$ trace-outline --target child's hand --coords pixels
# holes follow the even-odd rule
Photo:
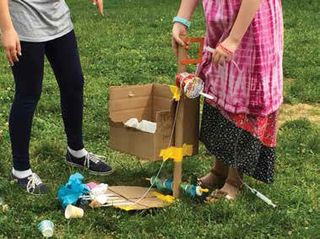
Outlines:
[[[226,61],[227,62],[231,61],[232,58],[234,53],[238,47],[240,42],[239,42],[235,40],[230,37],[229,37],[224,40],[224,41],[217,45],[215,52],[212,55],[212,63],[217,66],[220,65],[224,65]]]
[[[104,13],[103,0],[89,0],[94,4],[92,5],[96,5],[97,8],[101,15],[104,15]]]
[[[182,24],[177,22],[173,24],[172,35],[172,48],[175,55],[177,56],[178,52],[178,46],[185,46],[185,45],[184,41],[179,37],[182,35],[186,35],[187,31],[185,26]]]
[[[7,31],[3,31],[1,35],[1,39],[2,45],[6,55],[6,57],[11,67],[12,66],[14,65],[14,62],[18,62],[19,60],[18,58],[21,54],[21,47],[19,38],[15,30],[15,29],[12,28]]]

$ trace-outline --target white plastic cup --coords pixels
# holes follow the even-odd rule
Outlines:
[[[52,221],[48,220],[44,220],[42,221],[38,224],[38,228],[40,232],[41,232],[44,237],[48,238],[53,236],[54,230],[54,225]]]
[[[82,218],[84,214],[84,210],[81,208],[74,206],[70,204],[66,207],[65,212],[65,217],[66,219],[77,218]]]

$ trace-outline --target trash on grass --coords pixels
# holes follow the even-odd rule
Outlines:
[[[60,187],[58,191],[58,198],[62,206],[65,210],[65,218],[69,219],[72,218],[82,218],[84,214],[83,209],[75,206],[78,202],[81,205],[86,205],[89,203],[90,208],[113,207],[128,211],[133,210],[143,210],[153,208],[161,208],[173,202],[170,200],[164,200],[157,195],[153,195],[154,189],[150,190],[147,195],[146,194],[142,200],[142,196],[149,190],[148,188],[131,186],[115,186],[109,187],[108,184],[100,183],[102,184],[91,184],[87,185],[82,183],[83,177],[81,174],[77,173],[70,176],[69,180],[65,185]],[[95,186],[90,191],[91,186]]]
[[[58,198],[61,204],[62,208],[66,208],[69,204],[75,205],[81,196],[86,194],[89,193],[89,189],[86,185],[82,183],[83,177],[80,173],[76,173],[70,176],[68,181],[65,185],[60,187],[57,194],[58,194]]]
[[[66,207],[65,212],[65,217],[66,219],[77,218],[82,218],[84,214],[84,210],[81,208],[74,206],[70,204]]]
[[[97,186],[97,183],[95,182],[90,182],[85,185],[87,186],[89,190],[91,190]]]
[[[99,184],[97,186],[90,190],[90,194],[96,196],[102,195],[107,193],[108,187],[108,185],[103,183]]]
[[[38,229],[42,234],[45,238],[47,238],[52,237],[54,232],[54,225],[52,221],[48,220],[45,220],[41,221],[38,225]]]
[[[186,183],[181,183],[180,185],[180,189],[184,194],[190,198],[201,197],[203,194],[208,192],[208,189],[202,188],[202,187]],[[168,179],[162,180],[157,177],[153,176],[153,177],[146,179],[151,182],[149,183],[158,189],[160,192],[172,192],[173,183],[172,179]]]
[[[0,197],[0,210],[1,212],[5,212],[9,211],[9,205],[5,203],[4,199]]]

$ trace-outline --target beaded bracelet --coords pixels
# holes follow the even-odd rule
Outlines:
[[[175,23],[179,23],[183,25],[187,28],[190,28],[191,24],[191,22],[184,18],[176,16],[177,17],[174,17],[172,22]]]

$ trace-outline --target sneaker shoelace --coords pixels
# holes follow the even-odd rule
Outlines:
[[[29,193],[34,192],[35,188],[41,184],[42,184],[42,182],[40,178],[37,174],[33,173],[28,177],[27,190]]]
[[[104,156],[96,155],[92,153],[88,153],[85,157],[84,162],[84,167],[90,168],[90,165],[92,161],[94,164],[98,164],[100,161],[104,161],[101,159],[105,159],[105,157]]]

